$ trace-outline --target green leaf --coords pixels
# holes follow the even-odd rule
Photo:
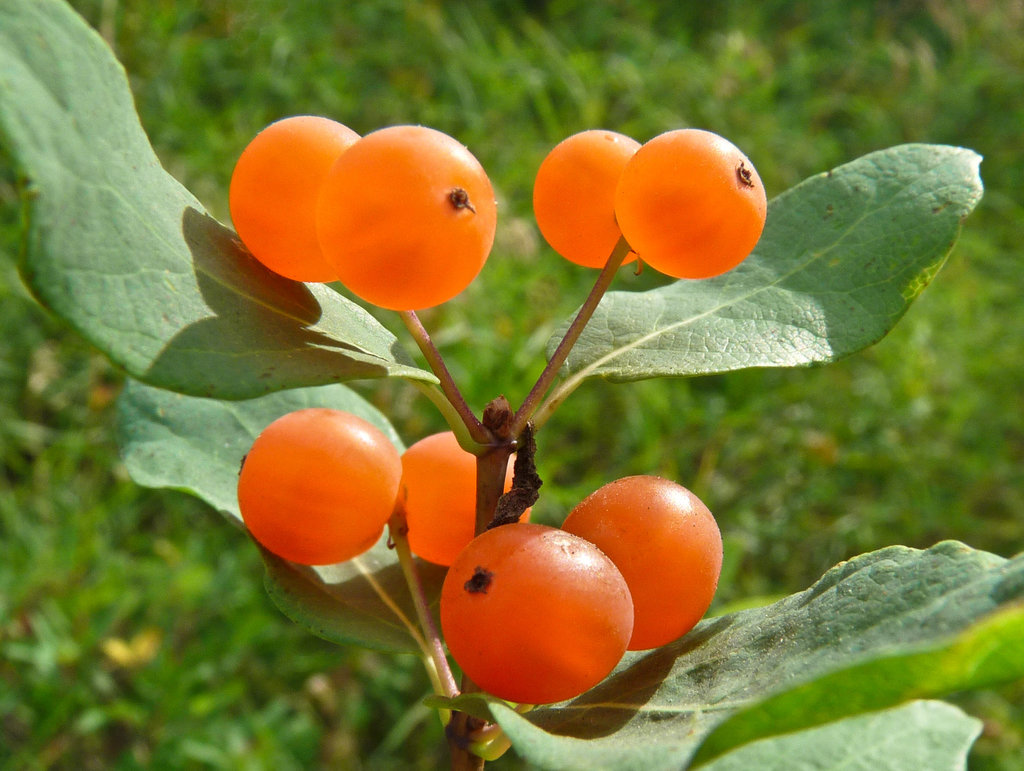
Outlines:
[[[368,377],[398,376],[434,381],[432,374],[415,368],[394,337],[364,310],[325,285],[297,283],[272,274],[252,259],[230,231],[208,215],[199,202],[161,167],[138,120],[125,74],[103,41],[65,3],[54,0],[5,0],[0,6],[0,149],[10,156],[20,173],[26,228],[21,267],[24,278],[40,302],[70,324],[130,374],[145,382],[195,395],[244,398],[280,389]]]
[[[925,551],[895,546],[855,558],[832,569],[809,589],[768,606],[706,620],[683,639],[658,650],[628,654],[605,682],[570,702],[534,710],[524,716],[494,701],[482,701],[523,757],[542,768],[679,769],[692,762],[704,763],[746,744],[911,701],[1024,677],[1024,556],[1009,560],[945,541]]]
[[[356,414],[381,428],[401,451],[403,444],[386,418],[358,394],[341,385],[288,390],[248,400],[226,401],[182,395],[129,380],[118,401],[118,433],[124,461],[131,477],[143,486],[184,490],[201,498],[242,527],[237,500],[237,478],[242,460],[260,431],[277,417],[298,409],[314,406],[331,407]],[[325,639],[395,651],[419,650],[414,610],[396,556],[383,539],[371,550],[340,565],[307,567],[286,562],[261,549],[267,571],[265,583],[269,595],[286,615]],[[418,568],[429,598],[436,603],[445,569],[419,561]]]
[[[961,771],[966,768],[968,751],[981,731],[981,723],[950,704],[936,701],[915,701],[900,707],[850,718],[801,732],[755,742],[728,753],[703,767],[707,771],[790,771],[795,768],[804,771],[830,771],[841,768],[845,771]]]
[[[698,762],[758,739],[809,725],[816,725],[838,716],[862,713],[922,695],[942,695],[967,688],[982,687],[1024,677],[1024,606],[1018,604],[984,619],[948,641],[922,650],[897,652],[824,676],[813,682],[778,694],[752,707],[741,710],[715,729],[696,755]]]
[[[603,299],[564,367],[566,392],[591,376],[623,380],[716,373],[751,367],[787,367],[829,362],[874,344],[891,329],[945,261],[956,240],[962,221],[981,198],[980,156],[969,150],[944,146],[906,145],[876,152],[797,185],[770,202],[765,231],[754,253],[736,269],[717,277],[698,281],[680,281],[646,292],[610,292]],[[549,341],[549,356],[565,332],[566,322]]]

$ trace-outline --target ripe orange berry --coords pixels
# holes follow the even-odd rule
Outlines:
[[[402,474],[400,497],[406,516],[409,543],[412,551],[425,560],[445,566],[451,565],[458,554],[474,537],[476,512],[476,456],[461,447],[452,431],[427,436],[412,445],[401,456]],[[511,461],[506,474],[505,491],[512,486],[513,471]],[[528,509],[520,520],[530,517]]]
[[[579,265],[602,268],[621,236],[614,212],[615,190],[624,167],[640,146],[634,139],[619,133],[603,130],[587,130],[568,137],[553,148],[540,165],[535,180],[533,194],[533,207],[538,226],[547,243],[563,257]]]
[[[315,213],[320,187],[337,158],[359,138],[358,134],[342,124],[324,117],[304,115],[281,119],[262,130],[243,151],[234,168],[229,189],[229,205],[232,221],[242,241],[257,260],[274,272],[295,280],[320,282],[337,280],[337,270],[323,257],[316,234]]]
[[[245,524],[254,538],[270,551],[286,560],[309,565],[331,564],[355,557],[373,546],[380,537],[396,503],[402,466],[397,449],[379,429],[361,418],[342,411],[323,408],[307,408],[284,415],[267,426],[256,439],[243,464],[238,483],[239,506]]]
[[[628,584],[634,604],[635,620],[629,650],[640,650],[658,647],[678,638],[690,630],[706,612],[716,590],[722,563],[722,540],[716,521],[705,505],[689,490],[671,481],[653,476],[632,476],[615,481],[597,490],[577,505],[564,522],[563,529],[596,544],[617,566]]]
[[[730,270],[746,258],[757,243],[765,222],[767,201],[763,185],[751,161],[728,140],[711,132],[695,129],[681,129],[664,133],[644,144],[627,163],[621,175],[615,195],[615,214],[624,236],[639,258],[659,272],[678,278],[707,278]]]
[[[395,126],[368,133],[345,152],[333,167],[321,191],[317,211],[317,228],[323,253],[335,267],[342,283],[357,296],[374,305],[396,310],[413,310],[441,304],[464,290],[482,268],[492,245],[496,226],[496,205],[493,190],[484,169],[466,147],[440,131],[420,126]]]
[[[632,602],[624,579],[611,561],[593,544],[558,529],[526,523],[498,526],[479,535],[455,559],[442,586],[440,612],[442,630],[450,652],[465,674],[484,690],[503,699],[529,704],[552,703],[577,696],[605,678],[623,655],[633,627]]]

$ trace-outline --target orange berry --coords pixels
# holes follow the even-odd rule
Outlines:
[[[712,513],[692,492],[674,482],[654,476],[633,476],[618,480],[600,488],[577,505],[564,522],[563,529],[595,544],[617,565],[629,587],[634,605],[635,619],[629,650],[640,650],[658,647],[678,638],[690,630],[707,611],[716,590],[723,557],[721,534]]]
[[[479,274],[492,246],[496,224],[496,205],[493,190],[484,169],[466,147],[440,131],[420,126],[393,126],[367,134],[344,153],[331,170],[321,192],[317,208],[317,228],[324,255],[335,267],[342,283],[357,296],[374,305],[395,310],[413,310],[441,304],[461,292]]]
[[[661,273],[678,278],[708,278],[732,269],[748,256],[758,241],[765,222],[767,202],[764,187],[751,161],[728,140],[711,132],[695,129],[681,129],[664,133],[644,144],[627,163],[621,175],[615,195],[615,214],[623,235],[642,261]]]
[[[611,561],[593,544],[558,529],[528,523],[499,526],[481,534],[462,551],[451,566],[441,589],[440,615],[443,634],[453,658],[474,683],[491,694],[515,702],[535,704],[556,702],[576,696],[605,679],[624,653],[633,625],[632,602],[624,579]]]
[[[315,211],[320,187],[337,158],[359,138],[358,134],[342,124],[324,117],[304,115],[281,119],[262,130],[243,151],[234,168],[229,189],[229,205],[232,221],[241,239],[253,256],[272,271],[294,280],[320,282],[337,280],[337,270],[323,257],[316,234]]]
[[[621,235],[614,213],[615,190],[624,167],[640,146],[634,139],[619,133],[603,130],[587,130],[568,137],[553,148],[540,165],[535,180],[533,192],[533,207],[538,226],[547,243],[563,257],[579,265],[597,268],[603,267]]]
[[[402,469],[400,497],[406,516],[410,549],[422,558],[436,564],[450,566],[458,554],[474,537],[476,513],[476,456],[461,447],[452,431],[430,435],[411,445],[401,457]],[[511,488],[513,476],[511,460],[506,474],[505,492]],[[520,520],[529,518],[529,509]]]
[[[325,408],[308,408],[289,413],[274,421],[260,433],[246,457],[238,481],[238,496],[241,515],[252,536],[271,552],[287,560],[308,565],[331,564],[349,559],[371,548],[381,536],[396,502],[402,466],[397,449],[378,428],[351,413]]]

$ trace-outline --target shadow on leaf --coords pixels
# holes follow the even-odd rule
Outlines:
[[[632,662],[580,697],[552,708],[541,708],[530,713],[530,722],[552,733],[580,738],[594,738],[614,734],[642,711],[648,720],[656,720],[661,708],[651,701],[664,689],[666,680],[679,659],[705,645],[707,641],[722,633],[732,625],[732,617],[724,617],[710,620],[675,642],[657,649],[630,655],[637,657]],[[701,678],[699,668],[690,671],[690,687],[699,687]],[[679,709],[674,705],[671,710],[673,719],[679,720]],[[707,680],[711,679],[712,673],[709,669]]]
[[[198,396],[216,395],[226,398],[244,398],[259,393],[305,384],[338,381],[355,376],[372,377],[388,374],[381,358],[372,351],[311,329],[323,320],[324,309],[313,287],[281,277],[265,268],[248,253],[232,231],[196,208],[186,207],[182,219],[182,234],[191,254],[196,286],[210,315],[184,326],[170,339],[145,373],[145,380]],[[239,394],[225,393],[225,379],[239,382]],[[406,358],[395,340],[390,351],[399,362]],[[353,305],[362,327],[364,312]]]
[[[354,644],[395,652],[418,650],[414,634],[418,634],[415,611],[397,559],[383,540],[370,551],[346,562],[328,566],[308,567],[286,561],[260,547],[267,573],[266,586],[269,595],[283,613],[318,636],[337,644]],[[444,568],[417,560],[417,567],[432,606],[435,610],[445,572]]]

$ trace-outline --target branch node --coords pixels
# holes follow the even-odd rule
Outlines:
[[[510,403],[504,395],[500,395],[487,404],[482,415],[482,424],[492,432],[497,439],[503,442],[508,440],[511,435],[511,426],[514,415]]]

